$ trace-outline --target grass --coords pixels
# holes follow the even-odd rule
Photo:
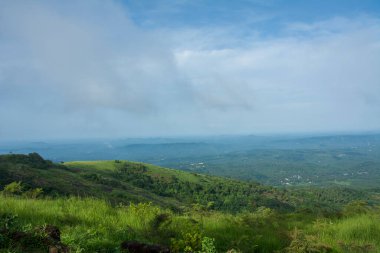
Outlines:
[[[66,162],[63,164],[70,168],[74,169],[77,168],[100,171],[114,171],[118,168],[127,163],[137,164],[141,164],[145,165],[148,170],[147,175],[158,177],[165,177],[169,178],[173,176],[177,177],[180,180],[187,181],[191,183],[198,183],[202,179],[208,181],[208,176],[201,174],[191,173],[177,170],[173,169],[165,168],[149,164],[146,164],[138,162],[124,161],[120,161],[116,164],[114,160],[106,161],[82,161]]]
[[[162,244],[172,248],[173,252],[200,252],[203,241],[212,242],[219,253],[234,249],[243,252],[260,252],[264,253],[277,252],[307,253],[314,252],[359,252],[363,253],[380,252],[380,210],[373,207],[377,202],[366,202],[361,192],[342,188],[313,191],[307,187],[289,190],[273,188],[226,179],[173,170],[146,164],[124,161],[71,162],[60,165],[45,162],[41,157],[37,163],[31,158],[38,158],[36,154],[26,156],[6,156],[0,167],[0,186],[13,181],[23,181],[23,187],[18,183],[14,183],[12,187],[5,187],[0,197],[0,252],[8,252],[9,246],[4,246],[3,215],[17,216],[17,231],[33,232],[36,227],[46,224],[58,226],[61,230],[63,243],[67,244],[73,252],[119,252],[120,242],[127,240],[136,240],[141,242]],[[282,209],[274,197],[278,197],[285,201],[299,201],[290,203],[301,203],[296,209]],[[45,193],[45,198],[36,199],[30,192],[36,187],[42,187]],[[340,208],[332,208],[328,201],[322,202],[326,199],[335,201]],[[228,209],[240,205],[245,208]],[[18,184],[23,190],[16,190]],[[251,197],[250,203],[244,201]],[[228,208],[222,209],[224,203]],[[41,168],[44,163],[49,165]]]
[[[350,217],[340,220],[326,222],[315,226],[312,230],[320,241],[333,246],[343,253],[348,252],[380,252],[380,216],[378,212],[368,214],[363,214],[352,217]]]
[[[213,203],[212,209],[222,211],[239,212],[245,210],[253,210],[260,205],[284,211],[291,211],[300,206],[305,206],[313,210],[326,209],[335,209],[354,200],[372,200],[368,193],[351,190],[339,189],[312,189],[308,187],[293,189],[279,189],[250,182],[242,182],[236,180],[169,169],[142,163],[115,160],[109,161],[93,161],[69,162],[62,164],[54,164],[45,160],[37,154],[29,155],[8,155],[0,156],[0,188],[12,182],[22,181],[26,188],[43,188],[45,195],[52,196],[77,196],[103,198],[115,204],[124,203],[152,202],[157,205],[170,208],[174,210],[188,208],[193,204],[201,204],[205,206]],[[32,159],[37,158],[37,162]]]
[[[121,242],[125,240],[136,240],[145,242],[165,244],[169,246],[176,244],[186,244],[188,235],[215,238],[218,252],[224,252],[234,247],[240,249],[244,252],[251,252],[255,249],[259,249],[259,252],[270,252],[284,245],[273,232],[269,235],[266,229],[246,225],[242,220],[244,216],[235,216],[216,212],[202,213],[197,212],[181,214],[175,214],[169,210],[146,204],[113,207],[105,201],[89,198],[84,199],[73,197],[65,199],[29,199],[0,196],[0,214],[9,213],[17,216],[21,226],[33,227],[45,224],[50,224],[60,227],[62,235],[62,241],[70,246],[74,252],[117,252]],[[169,218],[161,224],[155,225],[155,220],[161,214],[167,214]],[[264,242],[263,238],[270,238]],[[265,232],[264,236],[258,233]]]
[[[119,246],[122,241],[129,240],[136,240],[149,243],[158,243],[173,247],[178,246],[183,250],[185,246],[192,243],[189,238],[200,238],[197,243],[204,237],[214,238],[216,247],[218,252],[225,252],[230,249],[238,249],[242,252],[273,252],[287,247],[291,242],[290,234],[296,228],[301,229],[320,244],[328,245],[338,252],[380,252],[380,222],[379,215],[376,211],[351,217],[332,220],[312,220],[305,216],[279,214],[268,208],[260,208],[255,212],[246,212],[235,215],[225,213],[194,210],[188,213],[176,214],[169,210],[148,204],[141,204],[114,207],[105,201],[91,198],[80,198],[76,197],[52,199],[30,199],[15,197],[0,196],[0,215],[7,213],[17,215],[20,227],[34,227],[46,224],[51,224],[59,227],[62,234],[62,241],[71,247],[72,252],[119,252]]]
[[[105,161],[101,160],[103,161],[82,161],[66,162],[63,164],[70,168],[81,168],[86,169],[105,170],[113,171],[117,168],[118,164],[120,167],[121,163],[115,163],[115,161]]]
[[[9,213],[17,215],[19,221],[23,226],[30,225],[33,227],[44,224],[53,224],[61,229],[63,242],[72,246],[75,252],[96,252],[101,249],[104,252],[113,252],[123,240],[140,239],[138,240],[147,241],[144,237],[144,229],[148,222],[161,210],[155,207],[147,205],[142,205],[114,208],[104,201],[90,198],[81,199],[74,197],[63,199],[42,199],[38,200],[28,199],[21,199],[9,197],[1,197],[0,213]]]

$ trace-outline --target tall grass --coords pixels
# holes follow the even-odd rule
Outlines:
[[[340,220],[328,221],[317,225],[315,224],[311,232],[315,234],[320,241],[333,246],[340,252],[344,253],[349,252],[380,252],[380,213],[373,212],[375,213],[362,214]]]
[[[31,199],[0,196],[0,215],[8,213],[18,216],[18,220],[21,226],[32,227],[48,224],[57,226],[61,229],[63,243],[69,245],[73,252],[118,252],[120,243],[126,240],[136,240],[149,243],[158,243],[179,249],[183,249],[185,245],[192,245],[199,244],[201,239],[205,237],[213,238],[218,252],[225,252],[230,249],[235,249],[244,252],[272,252],[286,248],[290,243],[291,239],[289,235],[294,229],[295,225],[318,243],[331,246],[335,252],[380,252],[380,222],[379,215],[375,212],[334,220],[318,220],[312,224],[310,217],[294,216],[279,214],[267,208],[260,208],[255,212],[248,212],[235,215],[223,213],[196,210],[180,214],[148,204],[142,204],[112,207],[107,201],[90,198],[79,198],[75,197],[52,199]]]
[[[31,199],[22,199],[1,196],[0,199],[0,213],[10,213],[18,216],[18,221],[23,225],[27,225],[36,226],[44,224],[51,224],[57,226],[61,229],[63,242],[70,245],[78,252],[95,252],[100,249],[104,252],[113,252],[123,240],[129,240],[136,239],[144,241],[148,240],[144,236],[144,230],[152,219],[161,209],[146,204],[134,205],[124,207],[114,208],[104,201],[90,198],[81,199],[73,197],[66,199],[41,199],[37,200]]]
[[[119,244],[125,240],[136,240],[151,243],[158,243],[170,246],[184,247],[188,244],[200,244],[202,237],[214,238],[218,252],[224,252],[233,248],[246,252],[271,252],[282,247],[286,244],[273,226],[274,218],[271,213],[266,214],[262,212],[234,215],[215,212],[203,212],[197,211],[181,214],[176,214],[171,211],[148,204],[142,203],[135,205],[113,207],[105,201],[91,198],[79,198],[75,197],[54,199],[30,199],[0,196],[0,214],[8,213],[17,215],[22,226],[39,226],[45,224],[51,224],[59,227],[62,233],[62,241],[70,246],[74,252],[117,252]]]

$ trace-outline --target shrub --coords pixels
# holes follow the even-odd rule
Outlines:
[[[214,253],[218,252],[216,250],[215,243],[215,239],[207,237],[204,237],[202,240],[202,248],[201,253]]]
[[[353,216],[363,214],[368,213],[369,209],[368,203],[364,201],[352,201],[343,208],[343,215],[347,217],[349,216]]]
[[[21,181],[17,182],[13,182],[9,184],[4,187],[3,192],[6,195],[20,195],[22,193],[23,189],[23,187]]]
[[[177,239],[172,239],[172,244],[171,249],[175,252],[184,252],[188,253],[192,252],[196,252],[202,249],[202,235],[198,232],[191,233],[189,232],[182,235],[181,238]]]
[[[307,235],[302,231],[297,229],[296,229],[291,233],[290,237],[291,235],[292,240],[290,244],[287,248],[285,248],[284,252],[289,253],[330,253],[334,252],[332,248],[330,246],[322,244],[318,242],[317,241],[316,237]]]
[[[23,197],[24,196],[27,198],[35,199],[39,197],[43,194],[43,189],[41,188],[34,188],[36,189],[31,189],[23,193]]]

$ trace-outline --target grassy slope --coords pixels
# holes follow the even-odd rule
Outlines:
[[[318,206],[328,206],[332,207],[333,205],[340,206],[355,200],[364,200],[374,204],[378,203],[375,195],[371,195],[369,192],[339,187],[322,188],[304,187],[295,187],[289,190],[264,186],[254,183],[260,190],[260,198],[264,199],[267,198],[271,199],[282,198],[282,200],[296,206],[302,203],[304,205],[313,205],[317,203]],[[153,178],[169,183],[173,177],[182,182],[205,186],[215,185],[219,184],[226,187],[232,185],[238,187],[245,187],[251,184],[244,181],[240,181],[233,179],[196,173],[192,173],[179,170],[171,169],[143,163],[126,161],[120,161],[120,164],[113,161],[76,161],[63,163],[69,168],[73,170],[80,169],[85,172],[96,172],[110,175],[125,164],[141,164],[147,167],[147,171],[143,173]]]
[[[22,181],[27,188],[42,187],[46,195],[53,196],[87,196],[108,199],[112,204],[135,202],[152,202],[160,206],[176,209],[200,202],[206,204],[211,201],[217,201],[217,209],[227,205],[237,211],[248,207],[253,200],[258,203],[287,208],[291,205],[285,202],[288,200],[279,200],[281,194],[273,188],[251,183],[241,182],[234,180],[186,172],[158,167],[153,165],[124,161],[71,162],[63,164],[54,164],[43,159],[36,154],[34,158],[23,155],[1,155],[0,160],[0,187],[15,181]],[[125,167],[132,168],[121,173],[119,170]],[[225,197],[229,197],[228,204]],[[143,170],[139,170],[140,166]]]
[[[224,252],[229,249],[234,248],[247,252],[272,252],[290,245],[292,237],[292,232],[295,228],[302,229],[307,236],[297,236],[294,241],[300,244],[310,245],[325,244],[334,248],[335,252],[380,252],[379,238],[380,222],[378,212],[372,211],[344,218],[331,215],[329,220],[310,212],[281,213],[264,208],[249,212],[245,211],[235,215],[213,211],[207,211],[196,206],[192,210],[188,202],[181,202],[179,198],[162,196],[151,191],[134,185],[122,178],[123,174],[118,174],[119,169],[123,169],[126,165],[138,172],[137,176],[143,175],[165,184],[173,182],[173,178],[182,183],[191,187],[199,185],[203,187],[221,186],[230,192],[226,195],[221,195],[222,198],[236,198],[234,189],[246,190],[251,189],[259,190],[260,200],[273,200],[273,196],[280,196],[291,203],[303,203],[330,196],[334,199],[340,199],[344,191],[307,192],[308,188],[295,193],[257,185],[251,187],[249,183],[174,170],[145,164],[122,161],[72,162],[61,165],[50,163],[38,157],[30,156],[0,156],[0,186],[20,179],[28,187],[42,187],[48,195],[58,194],[88,196],[95,196],[99,199],[87,198],[83,199],[78,198],[30,199],[0,196],[0,215],[7,213],[18,215],[22,227],[31,227],[44,224],[58,225],[62,231],[63,241],[79,252],[116,252],[121,240],[135,240],[177,246],[195,235],[215,238],[218,252]],[[122,202],[127,203],[131,201],[138,202],[153,202],[162,207],[157,207],[145,204],[116,206],[109,203]],[[176,207],[187,204],[186,212],[176,213],[165,207]],[[156,225],[161,213],[169,214],[169,218]],[[348,195],[339,204],[343,205],[345,200],[356,194],[345,191]],[[134,173],[127,171],[127,176]],[[369,247],[370,251],[362,251],[365,249]],[[250,195],[243,195],[245,199]],[[107,201],[98,198],[104,197]]]
[[[254,199],[261,204],[282,209],[293,208],[287,199],[281,199],[281,193],[274,188],[260,185],[255,183],[248,183],[226,178],[182,171],[173,169],[165,168],[149,164],[127,161],[77,161],[63,163],[66,167],[72,170],[80,170],[84,173],[96,173],[106,178],[111,178],[115,179],[115,173],[125,165],[129,166],[138,165],[143,166],[145,170],[137,173],[151,178],[153,182],[157,182],[164,185],[167,189],[175,191],[168,195],[177,201],[171,205],[179,208],[179,202],[184,206],[189,206],[189,204],[200,203],[206,206],[208,202],[225,202],[227,198],[237,200],[243,198],[245,199],[244,203],[236,203],[234,211],[250,208],[250,201],[246,199]],[[149,192],[154,192],[160,196],[167,195],[163,192],[159,192],[162,190],[151,189],[144,183],[139,187],[151,190]],[[170,188],[177,182],[184,188],[178,190]],[[230,210],[219,205],[216,209]],[[190,194],[186,191],[192,191],[194,194]],[[125,182],[127,179],[118,178]],[[127,174],[132,174],[130,169]],[[230,202],[229,206],[234,206]]]
[[[31,188],[42,187],[46,195],[53,196],[87,196],[108,199],[112,204],[135,202],[152,202],[160,206],[178,210],[196,203],[206,205],[214,201],[214,209],[228,211],[254,210],[257,206],[265,206],[280,210],[294,210],[294,208],[308,208],[313,211],[320,209],[337,209],[341,206],[353,200],[372,200],[373,198],[366,193],[342,188],[330,189],[314,189],[309,187],[302,189],[278,189],[249,182],[243,182],[231,179],[169,169],[147,164],[125,161],[97,161],[69,162],[62,164],[54,164],[43,159],[36,154],[31,156],[21,155],[0,155],[0,188],[14,181],[22,181],[25,186]],[[128,170],[121,171],[127,166]]]
[[[158,243],[170,246],[174,245],[176,241],[186,240],[186,237],[197,235],[201,237],[207,236],[216,239],[217,252],[224,252],[234,247],[240,249],[244,252],[251,252],[255,249],[259,249],[259,252],[271,252],[284,246],[288,243],[284,228],[274,228],[271,224],[271,215],[257,213],[250,216],[224,214],[216,212],[209,212],[205,213],[193,212],[179,215],[173,214],[170,210],[144,204],[114,207],[102,200],[73,198],[65,199],[43,199],[39,200],[14,198],[0,196],[1,203],[0,208],[0,214],[5,213],[16,214],[22,226],[29,226],[33,227],[43,224],[53,224],[61,228],[63,242],[71,246],[74,252],[114,252],[123,240],[137,240],[150,243]],[[152,225],[155,218],[164,212],[171,218],[162,226],[156,228]],[[260,220],[255,227],[248,225],[253,225],[259,218]],[[252,224],[247,224],[250,220]]]
[[[79,168],[85,170],[89,170],[93,171],[95,170],[99,172],[109,171],[114,172],[118,168],[122,167],[123,165],[127,163],[144,164],[148,169],[147,174],[154,177],[164,177],[169,178],[174,176],[183,181],[187,181],[191,183],[201,183],[201,180],[210,182],[210,181],[218,179],[217,177],[212,177],[201,174],[190,173],[178,170],[170,169],[143,163],[127,161],[120,161],[120,163],[115,163],[115,161],[107,161],[101,160],[103,161],[83,161],[67,162],[63,164],[69,168],[74,169]],[[221,180],[227,180],[225,179],[220,179]]]
[[[294,231],[300,231],[293,242],[296,242],[295,248],[317,248],[321,245],[332,248],[336,252],[342,253],[353,252],[380,252],[380,214],[375,210],[345,218],[340,218],[320,220],[313,217],[301,214],[279,214],[268,209],[261,209],[254,212],[234,215],[217,212],[201,212],[193,211],[181,214],[176,214],[169,210],[146,204],[132,205],[113,207],[104,201],[90,198],[83,199],[72,197],[68,199],[28,199],[0,196],[0,215],[6,213],[17,215],[20,227],[33,227],[45,224],[54,224],[61,229],[63,242],[71,247],[73,252],[118,252],[118,247],[123,240],[136,240],[149,243],[158,243],[175,247],[186,241],[188,245],[192,245],[190,237],[194,236],[214,238],[217,252],[224,252],[233,248],[238,249],[242,252],[271,252],[282,249],[290,245]],[[157,220],[162,214],[166,214],[167,218],[157,226]],[[297,251],[291,250],[285,252],[325,252],[323,251]],[[307,236],[300,236],[303,232]]]
[[[114,203],[131,201],[136,202],[153,202],[162,206],[176,206],[181,204],[174,199],[165,197],[158,196],[146,190],[134,186],[128,183],[112,179],[105,184],[102,182],[94,182],[83,177],[84,174],[91,171],[94,167],[82,165],[83,167],[72,169],[62,165],[57,165],[53,164],[48,166],[48,168],[42,168],[28,164],[16,162],[6,166],[0,163],[0,185],[3,186],[14,181],[22,181],[25,186],[33,188],[41,187],[46,194],[53,196],[63,195],[86,196],[92,196],[106,199]],[[100,162],[96,163],[103,169],[107,169],[107,164],[112,170],[111,162]],[[116,194],[119,190],[123,194]]]

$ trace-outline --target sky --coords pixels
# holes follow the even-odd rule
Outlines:
[[[42,1],[2,0],[0,4],[0,140],[23,140],[91,138],[110,138],[195,135],[355,132],[380,131],[380,0],[239,0],[235,1],[219,0],[124,0]]]

